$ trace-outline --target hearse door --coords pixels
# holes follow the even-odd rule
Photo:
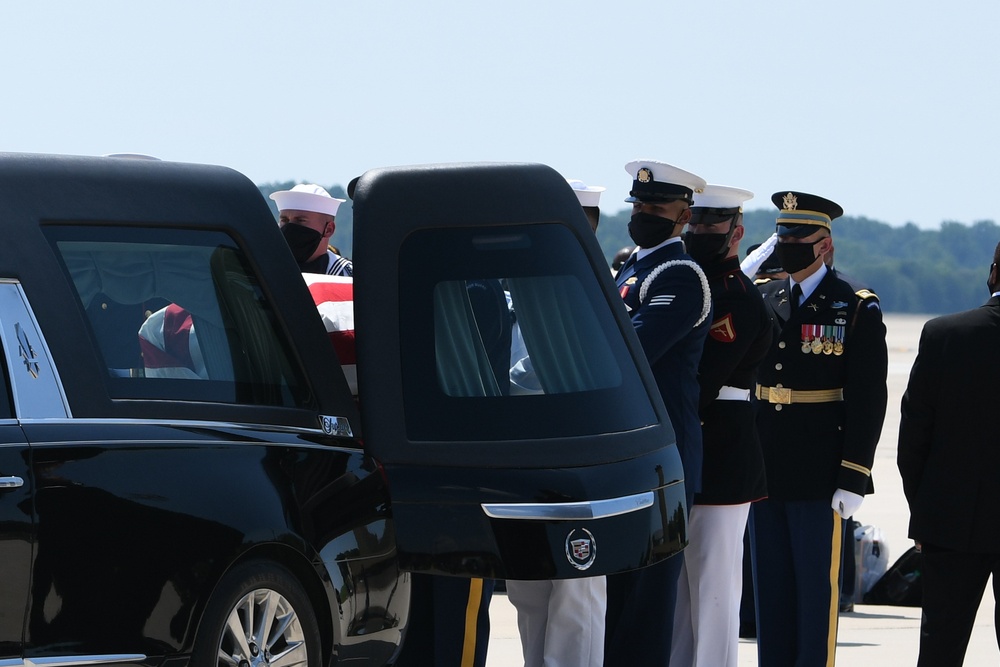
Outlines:
[[[366,450],[382,465],[389,485],[397,543],[404,569],[510,579],[568,578],[613,573],[641,567],[678,552],[686,544],[683,476],[669,421],[609,270],[575,195],[560,174],[542,165],[473,164],[381,169],[363,174],[354,191],[355,317],[361,411]]]

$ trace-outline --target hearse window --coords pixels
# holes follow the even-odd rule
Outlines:
[[[533,436],[563,437],[632,429],[657,422],[656,417],[608,303],[581,246],[566,227],[556,224],[480,229],[469,228],[421,230],[407,239],[400,254],[402,357],[408,435],[414,440],[458,440],[513,439],[523,435],[529,419]],[[448,257],[448,261],[426,263],[427,256]]]
[[[190,400],[306,408],[312,400],[272,308],[242,250],[233,239],[223,232],[140,228],[69,226],[46,228],[71,279],[108,372],[108,387],[112,398]]]

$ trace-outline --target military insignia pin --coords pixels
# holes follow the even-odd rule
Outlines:
[[[798,205],[797,198],[793,193],[789,192],[783,196],[783,206],[784,210],[796,210]]]
[[[636,179],[641,183],[648,183],[653,180],[652,173],[649,169],[644,167],[638,170]]]

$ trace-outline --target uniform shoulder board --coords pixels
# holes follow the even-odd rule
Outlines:
[[[872,299],[876,302],[880,301],[879,300],[878,296],[872,291],[868,289],[858,289],[855,293],[858,298],[863,301],[865,300]]]

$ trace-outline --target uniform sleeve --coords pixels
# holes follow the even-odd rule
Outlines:
[[[837,482],[837,487],[863,496],[872,491],[871,472],[876,446],[880,437],[886,411],[887,395],[886,383],[888,360],[886,341],[886,330],[877,299],[864,299],[858,303],[855,324],[848,330],[845,345],[849,345],[844,393],[846,412],[843,456]]]
[[[678,265],[665,270],[653,280],[647,291],[645,299],[632,317],[633,324],[649,363],[654,364],[693,328],[701,317],[706,295],[697,273],[690,266]]]
[[[909,505],[913,506],[929,454],[935,418],[935,407],[938,403],[937,394],[941,385],[941,374],[938,362],[940,356],[932,335],[926,325],[921,334],[918,353],[911,370],[907,387],[901,402],[901,418],[898,437],[897,464],[902,479],[903,489]]]
[[[735,370],[753,350],[753,356],[762,358],[770,345],[771,335],[770,325],[763,313],[763,305],[758,301],[752,300],[739,293],[735,298],[727,296],[714,300],[712,318],[699,369],[699,382],[701,387],[699,410],[703,410],[716,399],[721,387],[729,384]]]

